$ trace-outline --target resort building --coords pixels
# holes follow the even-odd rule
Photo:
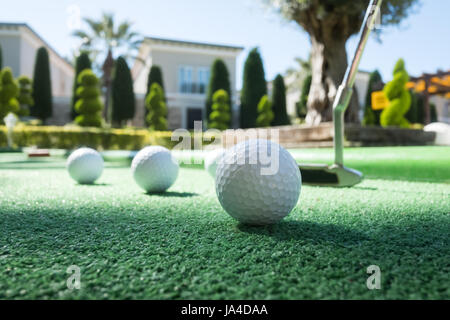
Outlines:
[[[238,95],[236,91],[236,59],[243,50],[243,47],[214,44],[193,42],[147,37],[141,45],[137,59],[132,69],[137,104],[135,117],[132,125],[139,126],[144,126],[145,120],[145,106],[144,102],[147,89],[148,74],[152,65],[158,65],[162,71],[168,110],[168,121],[169,129],[183,128],[192,129],[195,121],[204,120],[206,115],[205,109],[207,88],[209,80],[210,68],[214,60],[218,58],[222,59],[228,68],[232,91],[232,108],[235,112],[238,108]]]
[[[62,57],[41,37],[30,27],[24,23],[4,23],[0,22],[0,44],[2,48],[3,63],[3,67],[11,67],[14,77],[22,75],[32,78],[33,74],[36,52],[40,47],[44,47],[48,50],[49,58],[53,98],[54,100],[53,117],[47,121],[50,124],[64,124],[70,121],[70,99],[72,94],[72,90],[74,74],[74,69],[71,64]]]

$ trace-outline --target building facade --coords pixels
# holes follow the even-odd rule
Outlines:
[[[145,126],[145,106],[144,102],[147,89],[148,74],[152,65],[158,65],[162,71],[168,110],[168,123],[169,129],[185,128],[192,129],[195,121],[205,120],[206,93],[209,81],[210,68],[214,60],[218,58],[222,59],[226,65],[229,72],[232,94],[232,109],[237,110],[236,74],[236,59],[244,48],[240,47],[183,41],[146,37],[139,50],[139,56],[132,69],[137,105],[133,125],[138,126]]]
[[[50,124],[64,124],[70,121],[70,99],[72,94],[72,90],[74,74],[74,67],[62,57],[53,49],[30,27],[26,24],[22,23],[0,23],[0,44],[2,48],[3,60],[3,67],[11,67],[13,74],[16,78],[22,75],[32,78],[34,69],[35,58],[37,50],[41,47],[45,47],[49,55],[50,73],[51,77],[53,100],[54,104],[53,111],[53,117],[47,121]]]

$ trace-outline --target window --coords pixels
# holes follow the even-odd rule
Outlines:
[[[179,85],[179,92],[184,93],[192,93],[193,89],[193,68],[189,66],[181,66],[179,69],[179,77],[178,81]]]
[[[195,80],[194,77],[194,68],[190,66],[179,66],[178,83],[178,90],[180,93],[184,93],[205,94],[206,92],[209,80],[209,68],[203,67],[196,68],[195,73]]]
[[[208,85],[209,79],[209,68],[202,67],[204,68],[198,68],[197,76],[198,88],[198,93],[203,94],[205,93]]]

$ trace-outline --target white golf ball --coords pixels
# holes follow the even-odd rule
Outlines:
[[[103,170],[104,164],[103,158],[96,150],[89,148],[79,148],[70,155],[67,160],[67,168],[70,176],[76,181],[81,184],[91,184],[95,182],[101,175]]]
[[[169,150],[160,146],[149,146],[139,151],[134,158],[131,165],[133,176],[138,185],[147,192],[162,192],[168,189],[175,181],[178,175],[179,167],[176,159],[174,158]]]
[[[218,165],[216,173],[216,193],[221,204],[225,211],[233,217],[243,223],[253,225],[266,225],[278,222],[290,213],[297,203],[301,188],[301,176],[299,168],[290,153],[276,143],[266,140],[249,140],[236,145],[225,152]]]
[[[206,171],[214,178],[215,178],[216,174],[216,170],[218,163],[218,162],[225,152],[226,150],[222,148],[218,149],[216,149],[211,151],[206,154],[204,162],[204,166]]]

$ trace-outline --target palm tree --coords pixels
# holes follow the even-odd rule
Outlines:
[[[89,31],[79,30],[73,31],[73,36],[80,38],[81,42],[80,50],[85,50],[91,53],[91,54],[98,67],[100,64],[103,71],[102,84],[106,88],[105,97],[105,102],[104,115],[107,122],[110,120],[109,104],[111,92],[111,82],[112,70],[114,66],[114,54],[121,55],[128,59],[135,58],[134,54],[142,41],[139,34],[131,30],[132,22],[124,21],[116,26],[113,13],[103,13],[101,18],[98,21],[90,18],[84,18],[83,20],[88,26]],[[99,59],[104,61],[103,64],[99,63]]]

